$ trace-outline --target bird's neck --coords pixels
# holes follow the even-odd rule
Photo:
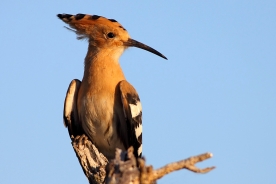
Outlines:
[[[120,81],[125,79],[124,75],[119,63],[119,58],[123,52],[124,51],[123,47],[122,49],[115,48],[117,49],[100,49],[94,46],[89,45],[88,51],[85,60],[84,67],[84,71],[83,82],[93,83],[101,81],[102,82],[110,80],[118,80]]]

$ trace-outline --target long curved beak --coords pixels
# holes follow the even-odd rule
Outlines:
[[[155,54],[167,60],[167,58],[162,54],[156,50],[144,44],[133,39],[129,38],[125,43],[124,41],[124,46],[132,47],[136,47],[142,49],[143,49],[150,52]]]

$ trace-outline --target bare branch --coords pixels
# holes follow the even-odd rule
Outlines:
[[[98,150],[92,143],[85,134],[80,136],[76,136],[76,138],[72,137],[72,145],[77,156],[84,173],[88,179],[90,184],[99,184],[104,183],[105,178],[106,176],[106,172],[105,168],[108,163],[108,161],[104,155],[98,151]]]
[[[192,157],[191,157],[187,159],[172,163],[168,164],[165,166],[154,171],[154,175],[155,175],[153,179],[155,180],[159,179],[165,175],[171,172],[176,171],[182,169],[187,169],[194,172],[199,173],[206,173],[214,169],[216,167],[210,167],[202,169],[197,168],[195,165],[197,163],[205,160],[212,157],[212,154],[210,153],[205,153],[200,155]]]
[[[132,147],[127,150],[127,152],[124,152],[119,149],[116,150],[115,158],[108,163],[108,160],[105,158],[85,135],[80,135],[82,136],[71,137],[72,141],[72,145],[81,165],[84,172],[88,179],[90,184],[153,184],[159,179],[167,174],[182,169],[186,169],[198,173],[206,173],[210,171],[216,167],[211,167],[200,169],[195,166],[196,163],[200,162],[212,157],[212,153],[207,153],[196,156],[183,160],[165,165],[164,167],[154,170],[152,166],[146,166],[145,160],[142,158],[136,158],[133,153],[133,149]]]

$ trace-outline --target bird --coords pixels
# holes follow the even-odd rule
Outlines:
[[[71,81],[67,91],[64,103],[64,113],[63,111],[64,124],[68,129],[69,134],[71,138],[83,133],[87,136],[103,155],[109,160],[114,158],[116,147],[124,151],[132,146],[134,149],[134,154],[137,158],[142,156],[142,108],[139,96],[135,89],[126,79],[119,62],[119,58],[128,47],[135,47],[146,50],[163,58],[167,59],[164,55],[152,48],[131,38],[126,29],[120,23],[113,19],[109,19],[102,16],[85,14],[80,14],[72,15],[63,13],[56,16],[70,26],[65,28],[77,33],[77,39],[86,39],[88,42],[88,50],[84,62],[84,72],[82,80],[75,79]]]

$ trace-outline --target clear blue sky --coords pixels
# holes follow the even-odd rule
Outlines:
[[[139,93],[143,106],[143,151],[148,163],[157,168],[168,163],[206,152],[212,152],[215,156],[198,167],[217,166],[211,173],[201,175],[182,170],[162,178],[158,184],[200,183],[211,184],[217,183],[230,184],[246,183],[255,184],[276,184],[276,17],[276,1],[237,0],[195,1],[167,1],[163,0],[155,1],[99,1],[91,0],[81,1],[27,1],[1,0],[0,59],[1,64],[0,71],[0,102],[1,122],[0,183],[18,184],[17,183],[64,184],[87,183],[86,179],[71,146],[67,131],[64,127],[62,117],[64,97],[70,81],[75,78],[81,79],[83,74],[83,63],[87,48],[87,41],[77,41],[75,34],[63,28],[65,24],[55,16],[59,13],[84,13],[100,15],[118,20],[129,32],[133,38],[151,46],[167,56],[168,61],[142,50],[131,47],[125,52],[120,61],[128,81],[133,84]]]

